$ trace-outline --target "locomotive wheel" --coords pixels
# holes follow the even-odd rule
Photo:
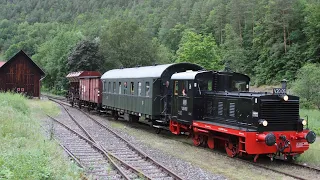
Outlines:
[[[193,144],[196,146],[205,146],[207,142],[205,136],[196,134],[194,134],[192,140],[193,140]]]
[[[229,157],[235,157],[238,153],[238,148],[237,144],[230,141],[227,141],[225,144],[225,148],[226,152]]]

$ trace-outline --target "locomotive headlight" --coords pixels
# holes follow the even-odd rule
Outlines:
[[[290,98],[286,95],[284,95],[283,98],[284,101],[288,101],[289,99]]]
[[[259,124],[265,126],[265,128],[268,124],[268,122],[266,120],[262,119],[260,119],[259,122]]]
[[[303,126],[307,125],[307,121],[305,119],[301,121],[301,122]]]

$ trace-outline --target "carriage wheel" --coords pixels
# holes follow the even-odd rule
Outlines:
[[[155,130],[156,134],[160,134],[161,130],[161,128],[155,128]]]

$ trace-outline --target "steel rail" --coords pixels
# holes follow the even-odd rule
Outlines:
[[[64,150],[69,156],[70,157],[77,163],[80,168],[85,168],[85,166],[80,162],[78,158],[76,158],[72,152],[66,147],[62,144],[54,137],[52,137],[54,141],[58,143],[58,145],[62,147]],[[40,127],[49,134],[49,132],[42,126]]]
[[[114,166],[119,173],[120,171],[120,173],[125,179],[130,180],[130,179],[126,174],[126,173],[122,171],[120,167],[115,163],[109,155],[94,142],[87,138],[75,131],[71,128],[66,125],[58,120],[48,115],[47,115],[50,119],[59,124],[79,137],[84,140],[92,146],[99,151],[105,156],[112,166]]]

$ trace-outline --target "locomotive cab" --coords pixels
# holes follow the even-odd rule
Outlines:
[[[188,72],[177,73],[172,75],[171,79],[173,86],[173,92],[172,105],[171,115],[174,120],[178,122],[191,125],[193,120],[200,118],[203,116],[201,116],[203,109],[200,101],[202,92],[205,91],[211,91],[213,87],[213,80],[212,78],[213,72],[209,71],[186,71]]]

